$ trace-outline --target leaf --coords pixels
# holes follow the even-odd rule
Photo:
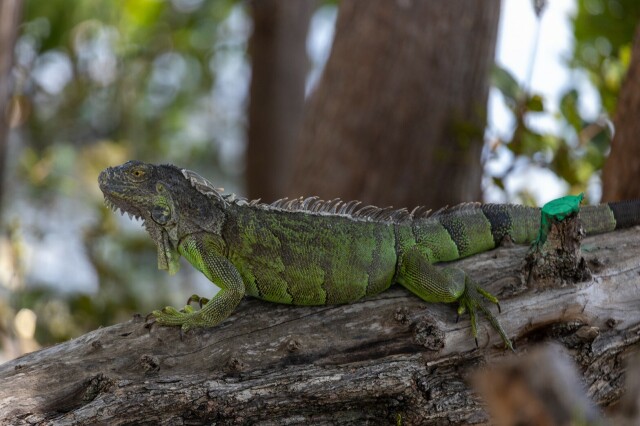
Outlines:
[[[583,122],[578,110],[578,99],[579,95],[576,89],[571,89],[562,96],[560,103],[560,111],[562,115],[565,119],[574,129],[578,133],[581,131]]]
[[[543,98],[539,95],[532,95],[527,101],[526,105],[526,109],[531,112],[543,112],[544,110]]]
[[[525,128],[522,133],[522,150],[521,154],[531,157],[536,153],[543,151],[546,146],[545,139],[541,134],[534,131],[529,128]]]
[[[575,161],[571,154],[572,150],[567,144],[565,139],[560,142],[562,142],[555,154],[553,160],[550,165],[550,169],[572,186],[574,186],[580,183],[576,173],[576,166]]]
[[[523,96],[524,92],[516,80],[510,72],[496,64],[495,63],[491,73],[491,82],[502,94],[505,98],[510,106],[514,107]]]

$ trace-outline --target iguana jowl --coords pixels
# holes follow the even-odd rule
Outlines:
[[[174,272],[178,270],[180,254],[221,289],[211,300],[201,299],[204,304],[199,311],[188,305],[182,311],[169,307],[152,313],[159,324],[180,326],[184,329],[215,326],[229,316],[246,294],[272,302],[302,305],[322,305],[347,303],[384,291],[394,283],[399,283],[427,302],[458,302],[458,313],[469,312],[475,338],[477,310],[484,314],[510,349],[512,344],[497,320],[485,304],[485,300],[497,304],[497,299],[477,285],[464,271],[455,267],[435,267],[434,263],[454,260],[492,249],[507,237],[517,243],[528,243],[536,238],[540,221],[539,209],[513,205],[487,204],[466,204],[431,213],[417,209],[412,212],[363,206],[359,202],[323,201],[314,197],[278,201],[266,204],[221,194],[206,180],[193,172],[170,165],[154,165],[131,160],[123,165],[103,170],[98,179],[107,204],[144,220],[144,225],[158,247],[158,268]],[[606,232],[640,223],[637,205],[622,202],[582,207],[580,216],[588,234]]]

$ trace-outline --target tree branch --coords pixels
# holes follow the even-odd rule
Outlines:
[[[192,331],[182,336],[177,328],[147,327],[142,317],[92,332],[71,341],[35,352],[0,366],[0,423],[27,424],[147,423],[152,424],[212,423],[312,424],[362,424],[475,423],[489,420],[481,402],[467,384],[467,379],[478,366],[512,356],[503,350],[501,341],[485,320],[479,323],[480,349],[475,348],[466,316],[458,324],[452,306],[427,304],[398,286],[378,296],[346,306],[296,307],[246,299],[232,316],[216,328]],[[622,393],[624,359],[637,350],[640,334],[640,230],[632,229],[585,239],[582,252],[594,275],[590,282],[535,292],[526,290],[521,274],[527,247],[504,248],[456,262],[501,299],[502,313],[498,316],[508,334],[515,340],[519,357],[540,341],[554,340],[564,345],[577,364],[591,399],[602,407],[617,402]]]

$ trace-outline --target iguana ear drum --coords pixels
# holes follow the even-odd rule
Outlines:
[[[160,225],[166,225],[171,218],[171,211],[169,207],[165,205],[155,205],[151,212],[151,216],[154,221]]]

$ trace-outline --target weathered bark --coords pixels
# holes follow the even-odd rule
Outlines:
[[[8,109],[11,89],[10,78],[14,57],[14,47],[18,32],[22,10],[22,0],[2,0],[0,3],[0,213],[2,210],[2,203],[4,195],[4,179],[8,146],[9,128],[9,113]]]
[[[480,158],[485,122],[489,72],[493,59],[500,5],[500,0],[473,2],[462,0],[414,1],[385,1],[354,0],[341,2],[332,52],[318,86],[308,102],[289,195],[318,195],[325,198],[359,199],[368,203],[401,207],[449,205],[481,199],[480,185],[482,170]],[[446,191],[437,190],[445,185]]]
[[[640,25],[636,31],[630,65],[621,89],[614,120],[615,134],[612,142],[611,153],[605,164],[603,171],[603,201],[617,201],[629,199],[640,199],[640,186],[638,182],[640,175],[640,144],[638,140],[640,133],[640,88]]]
[[[467,385],[467,378],[481,366],[512,356],[503,350],[501,342],[485,321],[480,321],[480,349],[475,348],[466,317],[457,324],[452,306],[427,304],[398,286],[380,295],[347,306],[297,307],[246,300],[232,317],[216,328],[190,332],[181,338],[177,328],[146,327],[141,319],[101,329],[65,343],[24,356],[0,366],[0,424],[212,424],[363,424],[449,424],[487,422],[482,402]],[[640,348],[640,230],[634,229],[585,239],[585,256],[594,273],[592,281],[538,292],[524,291],[522,273],[526,247],[503,248],[456,263],[501,298],[502,312],[498,317],[517,345],[517,357],[542,340],[554,340],[564,345],[577,363],[591,400],[604,407],[613,404],[622,396],[624,360]]]
[[[290,169],[293,147],[301,126],[308,61],[306,50],[306,39],[311,16],[315,5],[315,0],[282,1],[278,0],[255,0],[250,2],[254,25],[250,43],[250,53],[252,61],[252,74],[248,115],[247,180],[248,195],[252,198],[261,198],[272,201],[283,196],[286,186],[286,171]]]

